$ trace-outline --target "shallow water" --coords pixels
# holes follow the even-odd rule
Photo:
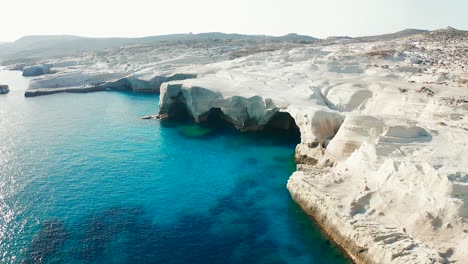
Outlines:
[[[87,94],[61,94],[32,98],[22,97],[29,81],[16,72],[0,71],[0,81],[10,85],[11,93],[0,97],[0,262],[11,263],[259,263],[346,263],[345,259],[339,250],[324,237],[291,199],[285,185],[294,167],[292,160],[295,144],[286,144],[275,138],[202,128],[189,125],[161,125],[160,121],[139,119],[139,117],[157,112],[158,96],[111,92]]]

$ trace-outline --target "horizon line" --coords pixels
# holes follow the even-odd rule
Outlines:
[[[24,35],[15,40],[11,41],[0,40],[0,43],[4,44],[7,43],[13,43],[23,38],[28,37],[51,36],[64,36],[84,38],[99,39],[138,39],[150,37],[164,36],[183,35],[187,35],[194,34],[192,35],[210,34],[217,33],[229,35],[237,35],[265,37],[282,37],[293,34],[315,38],[320,39],[325,39],[329,37],[347,37],[356,38],[374,36],[397,33],[407,30],[420,30],[428,32],[445,29],[453,29],[459,31],[468,31],[464,29],[454,28],[450,26],[445,26],[445,27],[434,29],[428,29],[414,28],[410,27],[397,31],[393,32],[381,33],[374,35],[361,35],[357,36],[345,35],[332,35],[322,38],[311,35],[294,32],[283,34],[248,34],[236,32],[209,31],[199,32],[179,32],[164,34],[147,35],[130,37],[126,36],[89,36],[76,34],[34,34]]]

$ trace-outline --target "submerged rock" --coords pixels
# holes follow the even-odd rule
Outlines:
[[[208,128],[197,125],[193,125],[193,126],[184,127],[180,132],[183,136],[193,138],[202,137],[210,134],[213,130]]]
[[[54,220],[49,220],[44,223],[40,231],[34,238],[28,250],[28,260],[24,263],[48,263],[49,259],[60,250],[64,243],[68,238],[69,234],[65,227],[65,225],[62,221]]]
[[[10,90],[8,85],[0,85],[0,94],[5,94],[9,93]]]

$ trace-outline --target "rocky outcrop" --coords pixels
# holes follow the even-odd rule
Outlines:
[[[324,106],[298,107],[287,104],[281,101],[270,98],[266,98],[260,95],[250,97],[236,96],[226,96],[225,90],[223,93],[198,86],[185,85],[185,83],[172,82],[170,83],[164,83],[161,88],[159,118],[166,119],[180,118],[182,113],[197,122],[204,122],[209,114],[214,110],[220,111],[223,115],[223,119],[241,131],[259,131],[264,130],[267,125],[273,125],[278,129],[290,127],[289,119],[277,118],[279,113],[285,113],[293,119],[295,124],[299,129],[301,134],[301,145],[307,146],[312,145],[326,145],[329,141],[336,133],[343,120],[343,116],[339,113],[328,109]],[[316,94],[308,99],[312,102],[318,101],[324,104],[320,94]]]
[[[225,99],[222,94],[200,87],[193,87],[183,88],[183,84],[172,84],[164,83],[161,89],[160,111],[158,115],[170,118],[175,118],[177,114],[182,111],[175,108],[186,108],[186,113],[197,122],[202,122],[211,109],[219,109],[236,128],[242,131],[251,131],[260,130],[269,120],[274,114],[280,110],[271,100],[265,100],[259,96],[247,98],[236,96]]]
[[[139,79],[133,76],[128,77],[115,81],[108,82],[102,86],[106,87],[104,88],[115,90],[119,90],[148,93],[159,93],[161,85],[166,82],[195,78],[198,76],[195,74],[191,74],[177,73],[167,76],[156,76],[148,80]]]
[[[26,95],[35,95],[60,92],[82,92],[108,90],[157,92],[161,87],[159,119],[190,119],[196,122],[217,122],[234,127],[241,131],[257,131],[290,132],[301,137],[295,155],[299,170],[290,178],[287,186],[294,200],[324,228],[359,263],[463,263],[468,257],[468,186],[468,146],[466,142],[468,127],[468,91],[466,87],[468,34],[461,32],[430,32],[399,38],[395,36],[384,41],[338,44],[332,42],[300,47],[277,45],[243,46],[240,57],[227,55],[237,51],[242,42],[205,43],[201,46],[186,43],[151,46],[136,46],[85,55],[66,62],[57,74],[41,76],[32,80]]]
[[[9,93],[10,90],[8,85],[0,85],[0,94],[5,94]]]
[[[336,136],[327,147],[327,153],[334,157],[332,158],[338,161],[348,157],[365,142],[374,140],[383,132],[385,124],[380,119],[370,116],[352,114],[348,114],[343,124],[339,130]]]
[[[294,200],[309,214],[359,263],[443,263],[447,261],[441,253],[413,237],[415,230],[410,223],[401,225],[393,218],[405,217],[399,214],[393,215],[406,199],[422,204],[424,199],[431,199],[444,196],[457,186],[446,181],[433,185],[438,187],[446,186],[446,189],[430,189],[415,196],[399,194],[402,189],[406,193],[412,193],[401,179],[407,168],[395,169],[393,176],[383,177],[390,169],[376,161],[369,163],[362,167],[357,161],[354,166],[346,166],[346,162],[352,162],[365,145],[370,144],[372,151],[367,150],[365,155],[369,158],[388,155],[399,148],[393,144],[406,144],[414,142],[427,142],[431,140],[431,134],[423,128],[409,124],[391,122],[387,123],[380,118],[353,113],[345,116],[341,113],[327,108],[319,92],[309,98],[316,105],[304,106],[297,106],[283,102],[273,96],[266,98],[264,94],[248,97],[232,94],[237,88],[226,83],[222,86],[231,88],[207,88],[202,86],[198,80],[190,81],[166,83],[162,85],[161,90],[159,118],[190,118],[197,122],[205,122],[210,114],[214,111],[220,115],[223,122],[229,123],[241,131],[260,131],[273,121],[278,113],[287,113],[300,130],[301,141],[296,150],[296,159],[299,171],[292,175],[287,186]],[[289,127],[291,122],[280,118],[274,122],[276,128]],[[357,171],[366,168],[376,172],[367,176],[356,177]],[[455,201],[452,205],[443,204],[449,208],[460,208]],[[423,178],[427,173],[420,173],[421,181],[435,181]],[[461,215],[462,211],[454,211],[454,215]],[[375,165],[384,167],[374,169]],[[382,195],[384,189],[386,194]]]
[[[98,87],[74,87],[64,88],[48,89],[46,88],[42,89],[26,90],[25,94],[23,95],[26,97],[34,97],[38,96],[54,94],[59,93],[88,93],[93,92],[106,91],[106,88],[105,88],[101,86],[96,86]]]
[[[316,221],[338,244],[342,246],[357,263],[424,263],[431,264],[447,262],[437,251],[420,242],[416,241],[402,229],[390,225],[386,226],[376,221],[368,220],[359,220],[351,217],[347,211],[350,206],[339,191],[346,192],[348,186],[343,176],[330,177],[330,172],[308,166],[303,166],[300,171],[294,173],[289,180],[287,186],[294,200],[309,214],[314,217]],[[351,207],[357,213],[363,213],[369,201],[368,195],[364,193],[359,199],[351,203]],[[327,185],[332,184],[336,185],[339,180],[340,189],[335,189],[335,192],[324,191]]]
[[[51,72],[51,68],[54,66],[51,64],[39,64],[41,65],[28,66],[23,68],[23,76],[28,77],[32,77],[39,76],[52,73]]]
[[[164,82],[187,79],[196,77],[196,74],[187,74],[179,73],[166,76],[156,76],[147,80],[138,78],[132,75],[128,76],[122,73],[96,72],[88,72],[72,71],[70,72],[64,72],[56,74],[52,77],[41,77],[33,79],[30,83],[29,87],[25,93],[25,97],[31,97],[65,92],[72,93],[85,93],[112,90],[154,93],[159,93],[160,86]]]
[[[336,47],[327,47],[328,54],[323,50],[293,50],[253,56],[245,59],[214,66],[196,79],[164,83],[161,87],[159,118],[190,118],[196,122],[204,122],[215,112],[221,121],[231,124],[241,131],[262,131],[271,121],[279,127],[287,127],[291,122],[286,119],[274,120],[279,112],[288,115],[299,129],[301,139],[296,148],[298,171],[291,176],[287,186],[294,200],[309,214],[359,263],[437,263],[460,262],[468,257],[464,248],[468,245],[467,202],[468,193],[466,175],[468,160],[463,153],[467,151],[463,134],[468,126],[463,99],[446,99],[468,96],[468,92],[455,86],[431,84],[432,97],[420,92],[421,85],[411,80],[415,73],[400,70],[408,60],[368,57],[365,50],[359,51],[364,57],[356,57],[356,51],[343,50]],[[369,66],[371,61],[393,65],[382,67]]]

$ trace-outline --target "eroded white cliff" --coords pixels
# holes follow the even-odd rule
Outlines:
[[[301,131],[301,141],[296,150],[296,158],[300,165],[287,184],[292,197],[310,214],[359,262],[372,263],[436,263],[453,262],[462,263],[468,259],[468,204],[468,144],[465,139],[468,132],[468,91],[465,86],[466,67],[459,67],[459,60],[468,61],[466,56],[453,63],[439,63],[440,53],[454,54],[468,45],[466,37],[444,44],[422,35],[415,39],[403,38],[395,41],[325,46],[281,50],[199,67],[197,79],[165,83],[161,87],[160,117],[170,118],[174,107],[186,107],[187,114],[200,123],[211,109],[218,109],[240,130],[261,130],[276,112],[289,113]],[[421,64],[422,58],[429,63]]]

